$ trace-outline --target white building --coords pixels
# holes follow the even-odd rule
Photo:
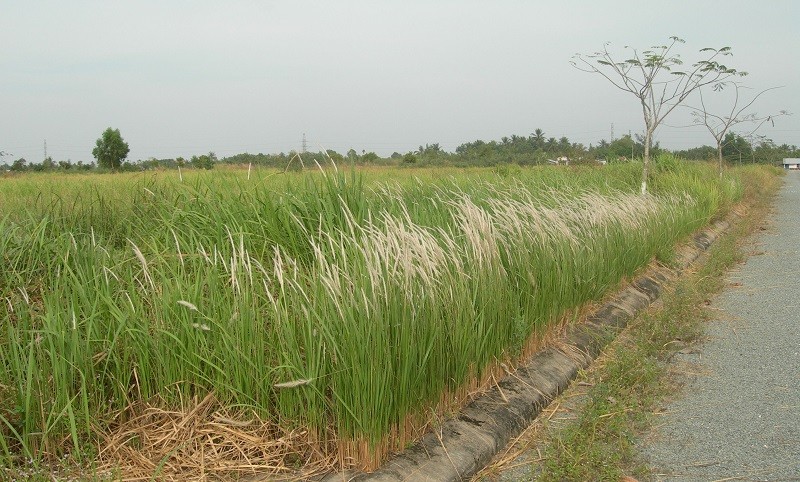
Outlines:
[[[783,168],[786,169],[796,170],[800,169],[800,158],[784,158],[783,161]]]

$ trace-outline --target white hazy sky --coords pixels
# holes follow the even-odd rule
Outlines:
[[[529,135],[534,129],[587,144],[615,135],[644,129],[635,98],[616,90],[602,78],[574,70],[568,63],[573,53],[597,51],[606,40],[619,50],[625,45],[643,48],[664,43],[672,34],[687,39],[679,52],[689,62],[701,47],[732,46],[731,66],[751,73],[743,80],[755,89],[786,86],[759,99],[755,111],[767,114],[784,108],[796,114],[760,131],[779,143],[800,144],[800,61],[800,2],[788,0],[752,1],[448,1],[201,1],[197,0],[81,1],[0,1],[0,150],[11,154],[2,158],[6,163],[19,157],[41,162],[44,140],[54,160],[92,161],[92,145],[106,127],[119,128],[131,148],[130,159],[185,156],[213,151],[220,157],[240,152],[267,153],[299,149],[304,132],[311,148],[368,150],[384,155],[411,150],[422,144],[439,142],[447,151],[466,141],[498,139],[507,134]],[[656,137],[664,147],[681,148],[712,143],[709,134],[698,128],[678,129],[662,127]],[[684,112],[668,120],[671,125],[690,123]]]

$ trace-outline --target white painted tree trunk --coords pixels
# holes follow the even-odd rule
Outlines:
[[[646,194],[647,190],[647,183],[649,175],[650,165],[650,146],[652,138],[652,130],[648,128],[645,134],[644,150],[643,167],[643,171],[641,189],[641,194]]]

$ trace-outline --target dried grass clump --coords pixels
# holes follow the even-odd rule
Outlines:
[[[135,409],[128,420],[118,425],[103,429],[99,434],[102,441],[99,457],[99,472],[116,473],[119,479],[129,481],[158,479],[167,481],[200,480],[227,480],[251,474],[278,480],[293,480],[310,477],[326,472],[332,465],[332,457],[321,450],[325,445],[305,430],[287,430],[270,421],[261,420],[254,416],[247,420],[241,419],[242,415],[222,406],[210,393],[203,399],[190,404],[183,410],[166,410],[152,406]]]

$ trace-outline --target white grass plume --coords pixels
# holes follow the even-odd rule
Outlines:
[[[178,304],[187,308],[193,311],[199,312],[197,306],[188,301],[182,300],[178,300],[177,303]]]
[[[142,266],[142,268],[145,279],[151,287],[153,289],[155,289],[155,285],[151,276],[148,268],[148,264],[144,256],[138,246],[131,240],[127,239],[131,245],[135,255],[139,261]]]
[[[282,389],[285,388],[293,388],[301,386],[306,385],[312,382],[312,379],[298,379],[293,381],[277,383],[273,385],[274,388],[278,388]]]

